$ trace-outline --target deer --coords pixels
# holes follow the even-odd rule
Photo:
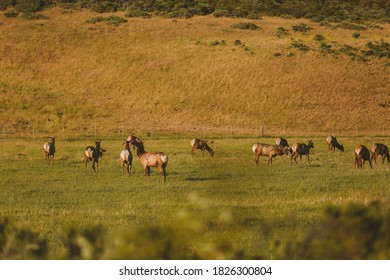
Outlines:
[[[53,160],[56,149],[55,146],[55,137],[51,137],[50,140],[51,141],[46,142],[43,146],[45,156],[46,160],[46,161],[49,165],[53,165]]]
[[[291,147],[289,146],[288,141],[284,138],[277,138],[275,141],[276,145],[282,146],[283,147],[287,147],[289,152],[291,153],[292,151]]]
[[[366,161],[368,161],[371,167],[372,167],[372,161],[371,163],[370,153],[367,147],[363,145],[358,145],[355,150],[355,167],[359,168],[363,168]]]
[[[268,165],[272,164],[272,159],[277,156],[280,155],[288,155],[289,147],[285,147],[278,145],[273,145],[261,143],[258,143],[254,145],[253,144],[252,149],[253,153],[255,153],[255,162],[257,166],[260,156],[267,156],[268,158]]]
[[[131,135],[125,140],[130,142],[128,143],[132,143],[129,145],[132,145],[134,150],[135,150],[137,145],[141,142],[142,142],[139,138],[133,135]]]
[[[340,150],[342,152],[344,152],[344,146],[338,143],[337,138],[333,136],[328,136],[326,139],[326,141],[328,145],[328,150],[331,151],[335,152],[335,150],[336,148]]]
[[[387,162],[390,162],[390,159],[389,150],[387,146],[383,144],[379,143],[375,143],[371,148],[372,155],[370,159],[372,162],[373,158],[376,164],[377,163],[376,160],[379,155],[383,156],[382,157],[383,165],[386,157],[387,158]]]
[[[298,164],[296,159],[297,159],[298,155],[302,161],[302,155],[303,155],[307,156],[309,164],[310,164],[310,162],[309,153],[311,148],[314,148],[314,145],[312,140],[308,140],[308,144],[301,143],[297,143],[292,146],[292,154],[291,159],[290,166],[292,166],[292,161],[294,158],[295,163]]]
[[[106,150],[102,148],[101,147],[101,141],[97,141],[96,139],[95,143],[95,147],[91,146],[88,146],[85,150],[83,157],[84,163],[84,172],[86,175],[86,170],[88,161],[91,161],[92,163],[92,167],[96,175],[97,172],[98,174],[99,158],[102,157],[104,152],[106,152]],[[96,164],[96,169],[95,166],[95,162]]]
[[[124,143],[125,145],[125,149],[121,151],[120,155],[120,159],[122,170],[122,178],[124,175],[124,168],[126,167],[127,174],[130,175],[130,173],[132,166],[133,155],[132,155],[130,147],[130,140],[126,140]]]
[[[207,142],[208,142],[207,140],[197,139],[192,139],[190,142],[191,148],[192,146],[192,152],[191,150],[192,157],[194,157],[194,153],[196,149],[200,149],[202,152],[204,157],[204,151],[207,150],[212,158],[214,155],[214,151],[208,146]]]
[[[163,175],[164,178],[164,182],[166,182],[166,175],[167,177],[166,169],[168,162],[168,157],[165,153],[161,152],[154,153],[150,152],[146,152],[144,146],[143,142],[139,139],[137,137],[133,136],[130,140],[129,144],[135,146],[137,149],[137,155],[144,170],[144,174],[146,177],[146,175],[150,176],[150,168],[153,167],[157,167],[160,173],[160,182]]]

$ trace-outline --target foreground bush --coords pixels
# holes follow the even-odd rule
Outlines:
[[[9,219],[0,217],[0,260],[19,259],[47,259],[47,241],[39,238],[37,233],[35,233],[27,229],[23,229],[18,227]]]
[[[250,256],[236,244],[237,240],[227,240],[222,237],[210,237],[203,241],[210,227],[221,230],[229,226],[233,221],[228,222],[210,218],[205,221],[197,218],[184,217],[175,220],[175,224],[163,225],[147,225],[113,237],[107,237],[105,229],[101,226],[88,226],[80,229],[74,226],[64,231],[62,239],[65,255],[56,257],[74,260],[107,259],[141,259],[150,260],[159,259],[163,260],[192,259],[261,259],[264,252],[258,252]],[[341,206],[330,206],[325,209],[323,219],[316,225],[308,229],[302,229],[293,224],[286,240],[280,240],[274,236],[272,227],[264,222],[259,228],[259,240],[269,240],[269,249],[274,259],[314,259],[347,260],[390,259],[390,214],[382,210],[380,204],[374,203],[367,206],[352,203]],[[47,259],[47,242],[39,238],[37,234],[28,230],[18,228],[6,218],[1,218],[0,223],[0,259]],[[302,236],[298,241],[292,236]]]

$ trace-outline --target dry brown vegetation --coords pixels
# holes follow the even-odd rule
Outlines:
[[[158,130],[184,132],[197,128],[217,133],[232,130],[239,134],[253,133],[265,125],[267,133],[298,135],[309,131],[319,134],[333,132],[344,135],[365,134],[389,134],[390,99],[389,84],[390,70],[388,58],[373,58],[365,63],[352,60],[346,56],[324,55],[319,49],[320,43],[312,39],[317,34],[321,34],[335,49],[346,44],[362,50],[367,42],[384,40],[388,43],[390,25],[380,24],[384,29],[371,28],[362,32],[359,39],[352,38],[353,30],[333,29],[310,22],[267,17],[253,22],[261,28],[257,30],[236,30],[230,26],[243,20],[230,18],[196,17],[189,19],[129,18],[128,22],[115,27],[101,23],[93,24],[86,21],[98,15],[88,11],[71,11],[52,9],[44,12],[48,20],[30,20],[0,16],[0,107],[2,131],[30,130],[33,125],[36,132],[64,133],[88,132],[87,128],[97,123],[97,130],[102,133],[115,133],[120,130]],[[304,22],[315,29],[305,33],[293,32],[291,26]],[[311,49],[305,53],[291,47],[291,38],[301,41]],[[288,30],[285,36],[277,36],[279,26]]]

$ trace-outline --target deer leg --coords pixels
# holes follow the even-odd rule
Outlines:
[[[258,165],[259,157],[260,159],[260,154],[256,154],[255,161],[256,165]]]

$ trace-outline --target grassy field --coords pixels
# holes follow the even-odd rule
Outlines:
[[[134,173],[122,179],[118,153],[122,148],[120,139],[103,140],[102,145],[108,151],[100,162],[100,172],[95,176],[90,165],[85,176],[81,159],[84,148],[92,143],[79,140],[57,140],[57,151],[54,165],[48,167],[45,162],[42,148],[43,140],[1,140],[0,167],[1,190],[0,195],[0,212],[2,216],[10,217],[16,225],[28,228],[48,240],[50,258],[66,258],[64,246],[64,232],[71,227],[78,229],[101,224],[105,231],[106,245],[102,258],[154,258],[154,254],[148,255],[146,242],[142,243],[137,253],[118,253],[118,240],[137,230],[144,234],[145,227],[152,226],[177,229],[176,237],[181,234],[191,236],[190,243],[182,253],[179,248],[173,258],[191,258],[193,253],[202,258],[249,258],[258,257],[267,259],[280,258],[276,244],[289,242],[292,247],[308,232],[322,221],[325,207],[329,205],[341,205],[351,202],[367,205],[374,201],[379,201],[386,212],[390,209],[390,192],[388,181],[390,165],[379,163],[372,168],[367,165],[363,170],[355,170],[353,150],[357,143],[364,143],[368,146],[375,142],[389,142],[389,138],[342,138],[338,140],[346,146],[346,152],[328,152],[324,138],[314,139],[314,147],[310,166],[305,158],[297,165],[290,166],[290,157],[275,157],[273,166],[267,166],[266,159],[262,158],[258,167],[255,166],[251,146],[258,142],[272,143],[275,139],[243,139],[225,138],[215,140],[212,146],[216,153],[216,157],[202,156],[198,150],[195,158],[191,158],[189,139],[146,139],[145,146],[148,151],[165,151],[169,157],[167,183],[160,183],[156,169],[149,178],[144,178],[138,158],[134,162]],[[300,140],[292,138],[290,144]]]
[[[57,8],[44,11],[47,20],[27,20],[21,17],[7,18],[0,13],[0,108],[2,129],[6,134],[32,132],[45,137],[52,135],[91,135],[96,131],[103,135],[111,135],[122,130],[143,134],[149,131],[192,132],[193,128],[211,133],[245,135],[257,136],[259,129],[263,128],[265,135],[307,135],[308,131],[325,136],[329,133],[346,136],[367,135],[389,135],[387,119],[390,114],[390,98],[388,87],[390,72],[386,50],[380,51],[385,57],[379,58],[375,55],[363,55],[368,43],[378,46],[389,41],[389,24],[372,24],[365,30],[359,31],[337,27],[335,23],[325,26],[313,22],[266,17],[260,20],[250,20],[234,18],[195,17],[190,19],[171,19],[155,17],[150,19],[132,18],[118,26],[87,22],[97,16],[107,17],[112,14],[98,14],[83,10],[74,12]],[[259,26],[258,30],[240,30],[231,26],[241,22],[250,22]],[[313,29],[298,33],[292,29],[303,23]],[[353,38],[353,33],[360,33],[360,38]],[[320,34],[323,39],[316,41]],[[118,12],[116,16],[124,16]]]

